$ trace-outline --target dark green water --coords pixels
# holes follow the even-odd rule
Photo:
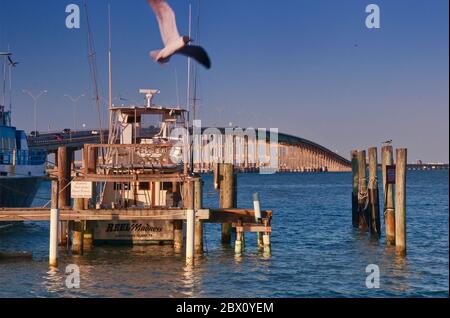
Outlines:
[[[449,186],[448,171],[409,171],[407,185],[407,227],[408,253],[406,258],[397,257],[393,249],[386,247],[384,236],[376,243],[351,227],[351,174],[315,174],[239,175],[239,207],[252,207],[252,192],[260,192],[263,208],[274,210],[271,258],[257,252],[254,235],[246,234],[246,251],[242,257],[235,257],[233,249],[223,248],[220,244],[220,226],[208,225],[205,229],[207,252],[194,269],[185,268],[183,255],[174,254],[171,247],[138,246],[134,247],[98,247],[81,257],[68,255],[64,250],[60,250],[60,266],[58,271],[49,271],[47,264],[48,242],[48,224],[28,222],[0,234],[0,250],[28,250],[34,253],[33,261],[0,263],[0,297],[233,297],[449,297]],[[67,289],[65,267],[69,264],[78,264],[81,271],[81,289]],[[370,264],[377,264],[380,270],[380,289],[366,288],[366,267]],[[212,176],[205,176],[204,205],[208,207],[217,206],[218,196],[212,188]],[[49,198],[49,184],[44,184],[37,195],[41,198]],[[35,205],[42,204],[43,199],[36,199]]]

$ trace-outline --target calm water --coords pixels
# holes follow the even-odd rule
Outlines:
[[[272,209],[274,213],[271,258],[258,253],[254,235],[248,233],[244,257],[236,258],[233,250],[220,247],[220,226],[211,224],[205,228],[207,252],[192,271],[185,267],[183,255],[175,255],[170,247],[98,247],[83,256],[70,256],[61,249],[59,271],[49,271],[47,265],[48,239],[48,223],[26,223],[0,234],[0,250],[28,250],[34,253],[33,261],[0,263],[0,297],[247,297],[412,297],[449,297],[449,186],[448,171],[408,172],[407,206],[408,254],[405,259],[396,257],[393,248],[386,248],[384,237],[378,242],[372,242],[351,227],[351,174],[290,174],[269,176],[251,175],[239,175],[239,206],[252,208],[252,192],[260,192],[263,209]],[[79,265],[81,270],[81,289],[75,290],[65,288],[65,266],[73,263]],[[365,285],[366,275],[365,269],[368,264],[377,264],[381,270],[380,289],[367,289]],[[205,206],[217,206],[217,195],[212,188],[212,176],[205,176]],[[42,204],[42,198],[49,198],[49,185],[44,183],[34,204]]]

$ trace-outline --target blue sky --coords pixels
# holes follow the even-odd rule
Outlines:
[[[199,76],[200,117],[205,125],[227,125],[231,123],[245,127],[276,127],[282,131],[315,141],[347,157],[350,149],[377,146],[385,139],[393,139],[395,146],[409,147],[409,161],[417,160],[449,162],[449,86],[448,0],[398,0],[394,1],[368,0],[289,0],[279,1],[257,0],[202,0],[200,41],[210,54],[213,66],[210,71],[201,70]],[[39,100],[38,125],[40,130],[59,129],[73,126],[72,104],[63,94],[92,96],[87,58],[86,29],[83,12],[81,30],[70,30],[65,27],[65,8],[69,3],[81,4],[81,1],[43,0],[0,0],[0,52],[10,45],[15,59],[21,63],[14,71],[14,122],[18,127],[33,131],[33,111],[31,99],[22,93],[22,88],[36,93],[47,88],[48,94]],[[138,88],[159,88],[162,92],[156,101],[160,104],[177,104],[175,73],[179,75],[179,100],[185,105],[186,93],[186,59],[178,56],[169,65],[158,66],[148,58],[148,52],[162,46],[156,20],[145,0],[89,0],[88,4],[97,54],[100,88],[107,97],[107,3],[112,5],[114,64],[114,95],[139,101]],[[94,105],[88,97],[80,100],[77,115],[78,126],[84,123],[89,127],[95,127],[97,120]],[[171,4],[176,12],[180,34],[188,33],[188,0],[171,0]],[[365,27],[365,7],[372,2],[381,7],[381,29],[370,30]],[[198,0],[192,0],[193,11],[196,15]]]

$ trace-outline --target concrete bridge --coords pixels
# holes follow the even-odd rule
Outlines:
[[[213,162],[210,158],[212,154],[222,160],[228,158],[228,162],[232,161],[241,172],[254,172],[264,168],[275,170],[279,172],[344,172],[351,171],[351,165],[350,161],[336,153],[314,142],[298,137],[281,133],[276,134],[274,143],[274,135],[269,132],[264,132],[265,136],[253,138],[246,130],[243,134],[241,129],[235,129],[232,135],[226,132],[230,129],[220,128],[215,129],[220,135],[213,144],[208,137],[208,132],[212,128],[203,128],[201,136],[197,141],[197,150],[194,156],[195,170],[202,172],[212,171],[215,167]],[[66,133],[43,133],[37,136],[30,136],[28,140],[30,149],[44,149],[50,154],[56,154],[59,147],[66,147],[73,152],[81,150],[85,144],[99,144],[102,135],[104,141],[108,140],[108,131],[74,131]],[[271,158],[276,158],[276,166],[271,162]]]

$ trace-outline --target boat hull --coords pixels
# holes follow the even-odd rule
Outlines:
[[[43,179],[39,177],[19,177],[21,178],[13,177],[6,178],[0,178],[0,207],[4,208],[8,207],[12,208],[19,207],[30,207],[39,188]],[[12,226],[21,222],[0,222],[0,229],[4,229]]]
[[[44,178],[38,177],[23,177],[18,178],[14,177],[10,177],[8,178],[0,178],[0,207],[30,207],[34,199],[38,189],[40,185]]]

